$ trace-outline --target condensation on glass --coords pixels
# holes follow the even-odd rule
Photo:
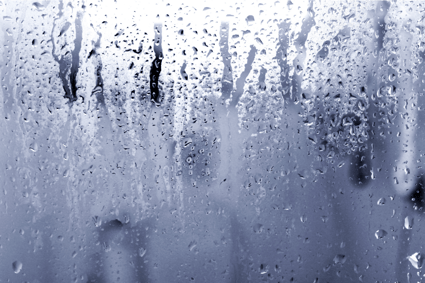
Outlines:
[[[23,1],[1,0],[0,5],[0,196],[0,282],[398,282],[423,282],[424,227],[423,223],[424,185],[422,162],[425,149],[423,123],[425,76],[425,4],[421,1],[339,1],[279,0],[246,2],[222,1],[81,1],[67,0]]]

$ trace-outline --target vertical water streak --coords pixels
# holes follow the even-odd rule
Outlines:
[[[76,101],[77,99],[77,79],[79,64],[79,54],[81,50],[82,36],[82,30],[81,19],[83,14],[79,12],[75,21],[75,26],[76,36],[74,42],[74,49],[72,52],[72,61],[69,81],[70,79],[70,86],[71,94],[67,96],[64,97],[67,98],[72,102]]]
[[[235,107],[239,101],[239,100],[243,93],[246,78],[247,78],[252,69],[252,65],[254,61],[257,51],[256,47],[253,45],[251,45],[251,48],[248,55],[247,62],[245,65],[245,68],[236,82],[236,88],[232,93],[232,101],[230,104],[231,107]]]
[[[102,37],[102,33],[98,32],[99,37],[95,44],[94,49],[93,48],[89,54],[88,59],[89,59],[93,56],[95,56],[96,63],[95,70],[96,82],[95,87],[92,91],[91,95],[96,95],[97,102],[96,106],[96,110],[100,106],[105,107],[105,102],[103,90],[103,83],[102,70],[103,66],[102,61],[100,55],[97,50],[100,46],[100,42]]]
[[[231,64],[231,56],[229,52],[228,38],[229,34],[229,22],[222,22],[220,28],[220,51],[222,58],[224,67],[223,68],[223,73],[221,83],[222,81],[222,99],[225,100],[230,98],[230,95],[233,90],[233,76]]]
[[[59,9],[58,18],[54,21],[53,25],[51,38],[53,46],[52,55],[54,59],[59,65],[59,76],[62,82],[65,93],[64,98],[67,98],[69,101],[71,103],[77,100],[77,85],[76,87],[77,81],[76,80],[78,72],[79,62],[79,54],[81,50],[82,34],[82,30],[81,19],[83,14],[79,12],[75,21],[75,26],[76,36],[74,42],[74,49],[71,53],[71,59],[67,58],[66,54],[61,56],[61,58],[55,54],[58,48],[55,43],[55,37],[54,33],[56,25],[56,21],[63,16],[63,0],[61,0],[59,4]],[[70,24],[68,21],[61,30],[58,37],[62,36],[70,26]]]
[[[316,24],[314,19],[313,2],[314,1],[310,0],[309,3],[309,7],[307,10],[307,15],[302,24],[301,30],[297,38],[294,43],[298,53],[297,57],[293,60],[293,67],[296,69],[292,78],[292,86],[291,97],[294,101],[298,101],[298,96],[302,93],[301,86],[302,79],[303,73],[303,66],[306,55],[306,48],[305,44],[312,27]]]
[[[150,72],[150,84],[151,98],[155,103],[160,104],[160,96],[158,82],[161,71],[161,66],[163,57],[162,48],[162,24],[157,22],[154,26],[155,34],[154,45],[155,59],[153,60]]]
[[[280,68],[280,81],[282,90],[283,97],[287,97],[290,93],[290,87],[291,85],[289,77],[289,71],[290,67],[287,60],[289,44],[289,39],[288,35],[290,28],[290,23],[286,22],[287,21],[283,21],[278,24],[279,34],[279,43],[278,48],[276,51],[276,57],[278,64]]]

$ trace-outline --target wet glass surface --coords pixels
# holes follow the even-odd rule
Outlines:
[[[22,1],[2,0],[0,4],[0,219],[0,282],[378,282],[423,282],[423,245],[424,181],[422,163],[425,147],[423,140],[425,71],[425,4],[420,1],[267,1],[253,2],[217,1]]]

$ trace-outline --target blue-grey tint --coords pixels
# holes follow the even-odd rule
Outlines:
[[[1,0],[0,5],[0,219],[0,282],[159,282],[423,282],[424,238],[424,147],[425,33],[425,5],[421,1],[311,0],[237,2],[232,0],[194,1],[45,0],[41,1]]]

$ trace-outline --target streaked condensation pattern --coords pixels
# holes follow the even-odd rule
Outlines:
[[[422,164],[424,157],[425,23],[425,4],[421,1],[316,1],[308,0],[232,1],[171,1],[53,0],[37,1],[1,0],[0,5],[0,196],[0,282],[379,282],[424,282],[422,268],[425,252],[423,231],[424,183]]]

